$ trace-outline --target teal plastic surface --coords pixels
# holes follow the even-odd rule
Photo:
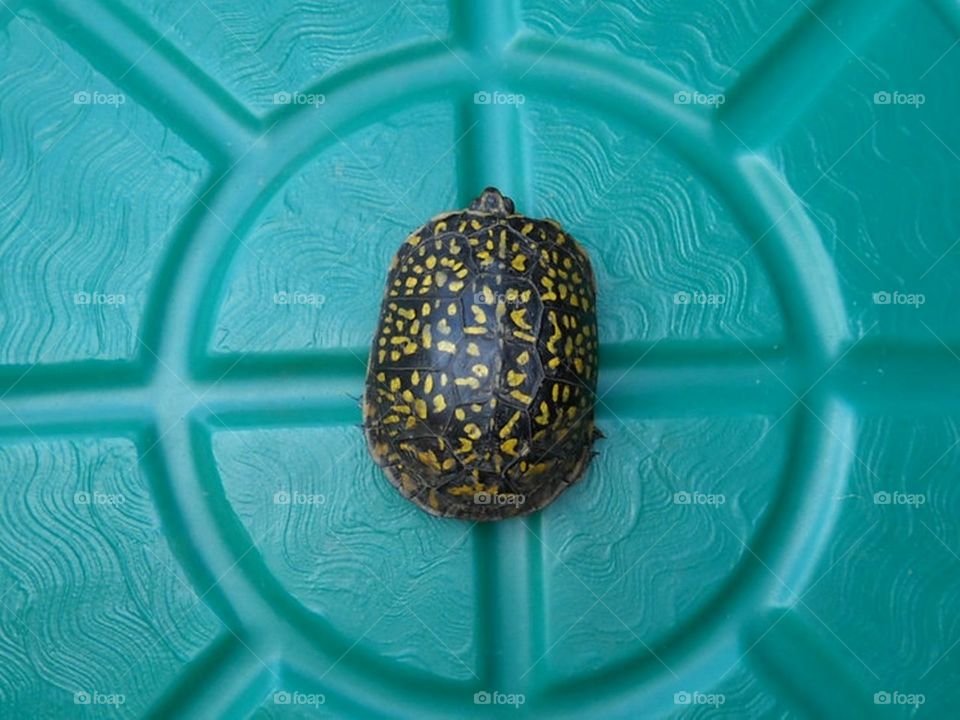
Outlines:
[[[948,717],[960,707],[960,289],[960,5],[954,0],[514,0],[479,2],[226,0],[3,0],[0,10],[0,613],[0,717],[334,717],[339,718]],[[500,186],[525,214],[559,218],[590,251],[598,275],[602,362],[598,422],[607,437],[585,479],[539,515],[483,526],[429,517],[398,496],[368,457],[359,423],[364,366],[389,259],[408,232],[439,211],[462,207],[486,185]]]

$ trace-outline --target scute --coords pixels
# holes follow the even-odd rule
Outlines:
[[[539,510],[582,476],[593,452],[598,343],[595,281],[587,254],[555,221],[533,219],[515,213],[512,201],[490,187],[465,210],[438,215],[410,235],[392,262],[369,361],[363,406],[365,431],[371,454],[392,484],[406,497],[431,514],[475,520],[495,520]]]

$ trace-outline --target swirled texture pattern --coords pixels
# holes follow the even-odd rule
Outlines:
[[[960,702],[958,415],[960,188],[960,5],[954,0],[376,0],[1,0],[0,5],[0,610],[0,715],[27,718],[118,717],[816,717],[894,715],[953,717]],[[390,258],[407,233],[435,213],[462,207],[489,184],[501,188],[530,216],[555,216],[589,250],[597,275],[600,337],[595,457],[578,485],[541,513],[481,526],[427,517],[389,488],[367,455],[360,421],[365,363]]]
[[[913,11],[901,13],[862,54],[862,62],[850,62],[835,84],[815,101],[804,119],[775,146],[774,160],[812,208],[817,228],[836,263],[852,311],[857,333],[926,342],[934,334],[947,343],[960,342],[960,333],[955,314],[960,276],[960,215],[957,210],[960,175],[960,126],[943,112],[950,100],[944,83],[957,76],[955,57],[942,55],[956,33],[938,22],[934,9],[920,4]],[[913,35],[931,27],[931,41],[907,46],[896,39]]]
[[[594,256],[594,248],[605,248],[594,265],[605,311],[600,313],[600,337],[610,343],[647,338],[729,338],[732,331],[742,338],[774,345],[783,338],[778,302],[756,254],[751,253],[751,244],[713,192],[652,139],[637,136],[621,125],[598,117],[594,112],[558,108],[532,99],[529,104],[531,146],[535,148],[532,175],[546,215],[562,216],[565,225]]]
[[[449,24],[448,6],[440,0],[429,0],[413,3],[376,0],[361,2],[338,0],[324,2],[255,0],[240,3],[229,0],[171,0],[165,3],[146,0],[121,0],[129,7],[158,27],[169,29],[167,40],[191,55],[200,66],[252,110],[265,113],[280,104],[297,103],[289,97],[292,93],[317,94],[309,89],[340,71],[348,70],[367,56],[434,38],[443,33]]]
[[[399,505],[394,491],[367,462],[364,438],[342,427],[323,428],[220,433],[214,436],[214,450],[227,495],[250,537],[278,581],[333,631],[354,639],[363,635],[370,652],[404,666],[421,667],[459,681],[472,678],[477,669],[477,641],[473,622],[476,590],[471,564],[473,544],[467,527],[454,523],[434,523],[424,528],[419,511],[411,504]],[[391,541],[385,545],[382,530],[390,527]],[[419,643],[425,633],[433,639],[428,645]],[[295,466],[289,464],[291,455],[299,458]],[[306,475],[301,468],[314,468]]]
[[[783,469],[769,458],[783,456],[789,433],[784,424],[773,425],[776,419],[756,417],[739,419],[627,421],[609,427],[609,445],[595,461],[599,464],[594,486],[575,486],[557,501],[558,511],[545,519],[542,529],[543,580],[547,598],[545,643],[554,648],[546,661],[560,678],[628,659],[632,651],[613,652],[620,637],[640,637],[647,647],[659,647],[684,618],[702,611],[706,603],[720,595],[746,551],[744,545],[762,524],[767,509],[773,501]],[[623,456],[634,458],[628,467],[621,466]]]
[[[364,347],[374,330],[382,292],[381,284],[391,257],[408,233],[441,209],[454,207],[455,135],[453,114],[448,105],[434,103],[404,111],[343,138],[288,181],[267,207],[238,251],[214,335],[214,352],[226,354],[255,351],[294,351],[309,352],[340,347]],[[395,186],[389,178],[403,178],[406,182]],[[424,155],[417,149],[425,146],[431,149]]]
[[[23,365],[90,359],[127,359],[140,351],[138,338],[152,275],[171,239],[170,230],[193,205],[207,166],[198,154],[97,72],[65,43],[29,17],[8,26],[5,42],[0,43],[0,62],[5,70],[0,80],[0,171],[6,179],[0,192],[0,264],[11,269],[0,283],[0,364]]]
[[[960,586],[953,582],[943,583],[936,580],[956,564],[957,518],[960,513],[960,487],[950,480],[960,469],[960,458],[955,450],[960,442],[960,418],[954,416],[917,419],[869,416],[864,418],[857,442],[857,460],[847,492],[834,498],[840,517],[829,553],[818,564],[815,576],[825,576],[792,612],[800,632],[815,635],[815,649],[834,645],[831,630],[842,627],[845,647],[833,648],[833,664],[844,667],[848,652],[881,678],[882,686],[868,671],[844,670],[867,688],[914,692],[916,668],[940,668],[949,675],[957,661],[929,642],[931,635],[955,637],[960,633]],[[948,676],[931,671],[927,695],[953,692]],[[843,600],[858,594],[872,598],[869,613]],[[901,455],[888,451],[894,443],[911,450]],[[826,630],[817,618],[835,618]],[[895,552],[894,548],[911,548],[908,556]]]
[[[71,441],[0,443],[0,463],[4,478],[0,491],[0,628],[0,704],[5,708],[44,708],[43,697],[58,698],[60,708],[92,703],[97,696],[124,696],[124,702],[114,706],[130,717],[148,710],[185,666],[214,638],[221,626],[205,604],[194,594],[167,547],[164,531],[153,508],[147,483],[137,468],[137,449],[131,441],[117,438],[79,438]]]
[[[613,51],[622,56],[641,59],[643,64],[676,79],[676,92],[693,91],[709,94],[716,93],[731,85],[739,73],[738,66],[753,55],[760,55],[782,35],[802,13],[802,4],[786,0],[747,0],[740,2],[721,0],[706,0],[691,6],[667,0],[559,0],[530,0],[522,4],[522,20],[533,30],[546,36],[575,38],[592,46]]]

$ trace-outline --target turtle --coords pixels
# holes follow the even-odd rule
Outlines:
[[[593,442],[602,435],[593,422],[598,370],[596,284],[590,260],[582,246],[553,219],[533,219],[516,212],[513,200],[489,186],[464,209],[438,214],[408,236],[392,259],[369,357],[363,399],[363,427],[370,453],[393,486],[418,506],[432,515],[478,521],[497,520],[539,511],[582,476],[594,454]]]

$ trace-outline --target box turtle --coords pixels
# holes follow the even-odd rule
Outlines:
[[[466,209],[438,215],[410,235],[392,260],[368,366],[363,406],[364,428],[371,454],[400,492],[430,514],[477,520],[496,520],[541,509],[581,477],[592,455],[592,443],[599,434],[594,424],[594,402],[598,369],[595,282],[589,258],[579,244],[552,219],[535,220],[516,213],[513,202],[494,188],[488,188]]]

